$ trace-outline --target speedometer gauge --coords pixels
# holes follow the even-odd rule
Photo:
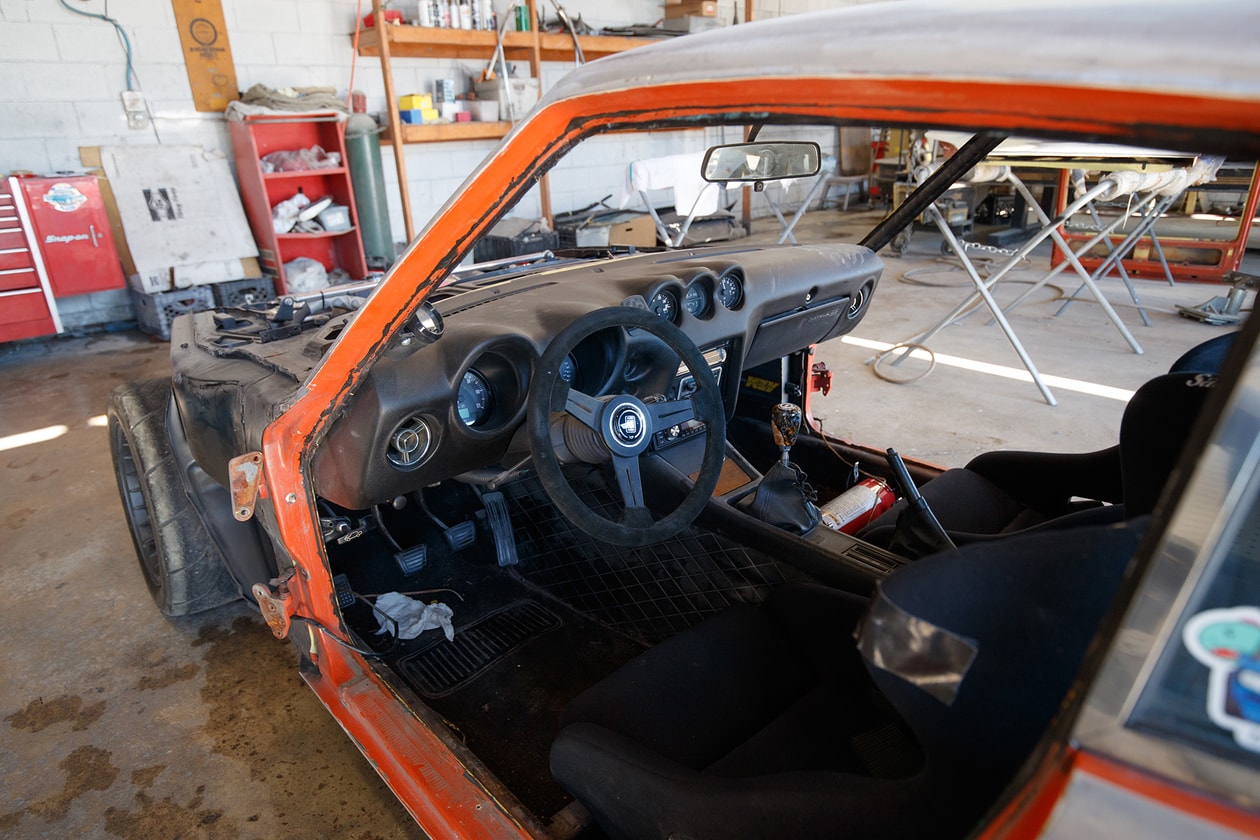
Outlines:
[[[491,406],[491,394],[488,384],[480,374],[473,370],[469,370],[464,374],[458,391],[456,408],[459,419],[467,426],[474,427],[483,423],[489,415]]]

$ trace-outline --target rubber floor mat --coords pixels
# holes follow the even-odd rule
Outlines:
[[[581,613],[646,644],[654,644],[736,603],[759,603],[780,583],[803,576],[800,572],[721,535],[692,526],[667,541],[635,550],[600,542],[575,528],[552,506],[534,477],[506,486],[520,559],[518,570],[521,576]],[[617,510],[617,502],[599,481],[572,482],[585,502],[594,509]]]
[[[561,626],[561,618],[534,601],[518,601],[483,617],[468,626],[457,629],[454,640],[449,642],[443,637],[431,645],[400,660],[396,666],[407,681],[422,695],[429,698],[439,698],[449,695],[467,684],[531,640]]]

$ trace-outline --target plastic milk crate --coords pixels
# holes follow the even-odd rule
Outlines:
[[[208,286],[195,286],[191,288],[151,294],[146,294],[130,289],[133,308],[140,328],[144,332],[169,342],[172,322],[180,315],[208,310],[215,307],[214,294]]]
[[[249,305],[265,304],[276,298],[273,279],[265,276],[216,283],[211,286],[215,302],[218,307],[239,307]]]

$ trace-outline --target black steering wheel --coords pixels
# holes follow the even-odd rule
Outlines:
[[[555,337],[541,358],[528,401],[528,434],[532,459],[545,492],[563,515],[584,532],[606,542],[636,548],[668,539],[695,520],[715,490],[724,459],[725,437],[725,411],[715,378],[697,347],[678,327],[647,310],[618,306],[596,310],[577,319]],[[560,377],[561,362],[585,339],[598,332],[614,328],[633,328],[647,332],[664,342],[685,364],[697,388],[683,399],[646,403],[632,394],[595,397],[579,392]],[[704,423],[706,440],[702,464],[692,488],[674,510],[657,521],[645,504],[639,457],[651,450],[656,432],[694,419]],[[553,413],[564,412],[557,432],[565,442],[564,448],[577,459],[591,463],[612,462],[623,504],[619,519],[608,519],[585,504],[565,479],[553,439]]]

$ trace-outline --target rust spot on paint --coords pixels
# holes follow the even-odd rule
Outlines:
[[[78,696],[63,695],[51,699],[37,698],[22,709],[6,716],[5,720],[14,728],[33,733],[39,732],[48,727],[58,723],[70,721],[72,731],[83,731],[101,717],[106,705],[104,701],[84,707],[82,698]]]
[[[90,791],[105,791],[112,785],[120,771],[111,762],[111,753],[94,746],[84,746],[76,749],[63,759],[58,765],[65,775],[64,787],[60,792],[35,803],[28,808],[29,813],[51,820],[64,819],[75,799]]]

